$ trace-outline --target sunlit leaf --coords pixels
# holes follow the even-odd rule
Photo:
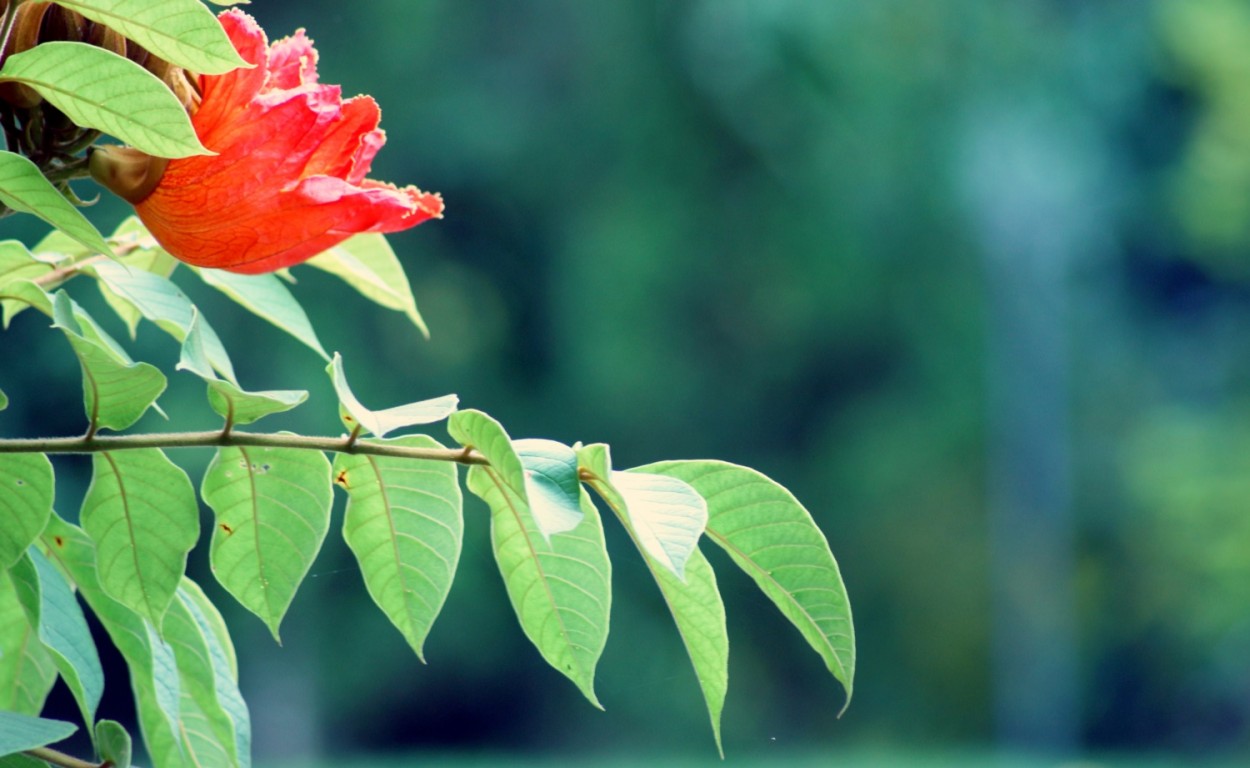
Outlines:
[[[347,491],[349,498],[343,526],[344,537],[359,563],[369,594],[423,661],[423,643],[446,598],[458,565],[463,533],[462,500],[456,465],[446,462],[355,454],[339,454],[334,461],[333,480]],[[425,435],[414,435],[378,443],[423,448],[442,448],[438,442]]]
[[[0,454],[0,569],[5,569],[13,565],[39,536],[52,513],[54,493],[54,481],[52,465],[43,454]]]
[[[354,395],[346,380],[340,355],[336,352],[327,371],[331,376],[336,392],[344,411],[362,427],[375,437],[383,437],[389,432],[409,426],[433,423],[445,419],[457,410],[458,398],[455,394],[376,411],[364,407]]]
[[[83,503],[81,518],[82,526],[97,546],[99,582],[108,594],[159,627],[185,570],[187,554],[199,536],[199,512],[194,490],[184,471],[172,462],[159,450],[154,448],[99,453],[93,454],[93,478]]]
[[[747,573],[795,626],[824,661],[830,672],[846,687],[848,705],[853,691],[855,645],[850,603],[837,565],[825,537],[806,510],[789,491],[755,470],[720,461],[671,461],[639,467],[633,471],[677,477],[690,485],[708,501],[707,537],[723,548],[743,571]]]
[[[141,269],[130,268],[114,262],[100,262],[90,268],[117,296],[131,303],[145,317],[180,342],[184,341],[196,314],[195,308],[179,288],[168,279]],[[230,360],[217,334],[202,317],[200,321],[205,356],[218,373],[231,382],[236,381]]]
[[[288,448],[226,447],[219,449],[203,478],[202,495],[215,514],[210,560],[216,579],[244,606],[264,621],[278,640],[280,623],[319,550],[328,529],[331,503],[330,464],[322,452]]]
[[[132,752],[132,741],[129,732],[118,722],[108,719],[97,722],[95,728],[95,740],[100,758],[108,764],[110,768],[129,768],[131,764]]]
[[[77,11],[87,18],[105,25],[137,43],[145,49],[176,66],[201,74],[222,74],[236,68],[250,66],[238,54],[217,19],[199,0],[161,0],[157,2],[136,2],[132,0],[57,0],[58,5]]]
[[[687,484],[677,478],[636,472],[612,472],[608,479],[626,503],[625,511],[640,546],[657,561],[676,575],[679,579],[684,578],[684,565],[696,548],[706,526],[708,514],[706,501]]]
[[[635,516],[629,507],[629,499],[614,483],[624,474],[612,471],[608,446],[600,443],[580,448],[578,455],[580,464],[593,478],[588,484],[604,499],[623,524],[642,555],[666,602],[693,666],[707,706],[715,741],[721,752],[721,715],[728,686],[728,637],[725,611],[712,567],[696,546],[685,560],[684,580],[679,580],[670,564],[659,559],[649,546],[644,545],[633,522]]]
[[[251,735],[250,715],[238,687],[238,675],[235,651],[224,621],[216,608],[209,600],[200,587],[189,579],[184,578],[178,596],[195,622],[204,638],[213,670],[216,698],[221,711],[229,718],[234,740],[234,750],[241,768],[250,767]]]
[[[35,258],[33,254],[20,242],[15,240],[0,241],[0,286],[12,281],[20,279],[27,279],[32,280],[54,269],[51,264]]]
[[[531,514],[544,537],[572,530],[581,522],[582,514],[577,456],[571,448],[556,441],[541,439],[521,439],[513,441],[512,446],[522,463],[527,500]]]
[[[201,269],[196,271],[204,282],[217,289],[248,310],[286,332],[316,352],[324,359],[329,360],[329,356],[320,343],[303,308],[278,278],[270,274],[244,275],[217,269]]]
[[[0,70],[0,82],[18,82],[31,87],[79,126],[99,129],[150,155],[173,158],[213,154],[200,143],[184,107],[170,89],[159,78],[129,59],[102,48],[78,42],[51,41],[9,56]]]
[[[7,711],[0,711],[0,755],[5,755],[47,745],[63,740],[73,734],[78,728],[71,723],[35,717]]]
[[[53,313],[51,297],[44,289],[30,280],[18,279],[0,286],[0,309],[3,313],[3,326],[6,330],[15,315],[29,307],[33,307],[51,317]]]
[[[94,252],[109,254],[109,247],[100,233],[43,175],[37,166],[25,157],[9,151],[0,151],[0,203],[14,210],[35,215],[62,231]],[[7,61],[1,72],[7,71],[10,65]],[[8,60],[16,59],[17,54]],[[38,50],[42,45],[31,50]]]
[[[109,347],[97,333],[97,340],[87,338],[82,331],[92,329],[90,325],[80,324],[72,304],[64,292],[58,292],[53,309],[56,326],[63,330],[80,362],[83,372],[84,404],[89,423],[94,427],[118,430],[126,429],[137,421],[165,389],[166,381],[158,369],[146,363],[126,363],[119,360],[117,352]]]
[[[37,637],[37,630],[18,596],[16,587],[9,571],[0,568],[0,710],[35,715],[42,711],[44,702],[56,679],[57,668]]]
[[[468,473],[467,487],[490,506],[492,547],[510,599],[526,635],[551,665],[571,679],[594,705],[599,706],[593,690],[594,671],[607,639],[611,592],[610,567],[598,513],[583,492],[581,496],[583,519],[574,530],[545,538],[529,510],[522,478],[524,469],[498,424],[480,412],[461,412],[470,416],[448,426],[457,440],[467,444],[471,435],[482,442],[472,444],[489,457],[497,456],[503,464],[517,463],[511,472],[521,491],[505,480],[502,470],[495,466],[473,466]]]
[[[38,637],[48,651],[78,704],[85,724],[92,724],[104,689],[104,676],[95,645],[81,608],[65,579],[38,549],[32,549],[29,554],[36,573],[40,602]]]
[[[338,276],[368,299],[384,307],[403,312],[428,339],[429,331],[416,306],[408,280],[398,259],[384,235],[377,233],[357,234],[343,243],[307,261],[307,264]]]
[[[114,249],[116,261],[130,268],[154,273],[167,279],[179,263],[159,246],[137,217],[130,216],[110,234],[109,240]],[[119,296],[102,280],[97,280],[96,285],[108,304],[125,324],[131,338],[135,338],[138,324],[143,315],[133,303]]]

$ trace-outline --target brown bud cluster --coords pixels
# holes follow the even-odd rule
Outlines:
[[[0,64],[9,56],[28,50],[41,43],[55,41],[79,42],[100,47],[127,58],[146,69],[165,83],[191,114],[197,109],[200,101],[197,78],[149,52],[111,28],[52,2],[27,0],[16,6],[12,29],[0,55]],[[0,83],[0,120],[9,149],[26,155],[42,168],[54,168],[68,162],[97,137],[98,133],[76,125],[52,105],[45,102],[37,92],[23,83]],[[6,7],[13,0],[0,0],[0,8]]]

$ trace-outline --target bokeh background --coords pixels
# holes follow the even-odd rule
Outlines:
[[[400,316],[367,304],[325,274],[297,268],[297,287],[327,348],[343,351],[358,396],[376,408],[454,391],[520,435],[611,443],[620,467],[666,458],[718,457],[757,467],[794,490],[827,534],[853,599],[860,655],[855,702],[840,720],[843,692],[800,638],[719,552],[710,552],[726,598],[732,647],[725,743],[731,760],[973,765],[1103,758],[1183,765],[1250,757],[1250,2],[1242,0],[620,0],[478,0],[256,0],[249,9],[276,38],[302,25],[319,45],[321,79],[378,98],[389,138],[372,175],[443,192],[447,218],[393,237],[434,337],[427,342]],[[485,507],[470,499],[460,574],[420,664],[372,605],[335,530],[284,624],[281,649],[210,580],[202,546],[191,565],[231,620],[263,766],[389,753],[394,765],[425,764],[433,753],[579,762],[647,756],[716,763],[696,681],[657,593],[621,535],[609,535],[615,564],[613,629],[597,682],[607,713],[595,711],[525,643],[489,555]],[[310,388],[311,402],[269,427],[337,434],[335,403],[319,358],[180,275],[228,345],[246,388]],[[28,312],[4,335],[0,383],[14,402],[0,423],[4,435],[81,431],[77,366],[59,336]],[[176,428],[212,428],[198,379],[174,374],[165,403]],[[58,459],[60,509],[71,516],[84,488],[84,462]],[[177,347],[150,326],[141,328],[136,353],[172,369]],[[112,678],[103,713],[127,718],[126,686]],[[34,241],[41,225],[11,218],[0,234]],[[127,212],[105,199],[92,212],[109,229]],[[196,481],[209,456],[183,455]]]

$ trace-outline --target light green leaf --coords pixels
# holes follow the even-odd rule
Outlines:
[[[326,360],[330,359],[319,341],[303,308],[281,281],[271,274],[248,275],[238,274],[217,269],[198,269],[197,272],[204,282],[220,291],[243,307],[299,340]]]
[[[755,470],[721,461],[667,461],[640,467],[633,471],[671,476],[685,481],[707,500],[709,515],[706,535],[729,554],[735,563],[752,578],[823,659],[830,672],[845,686],[848,706],[852,695],[855,660],[855,644],[850,604],[841,576],[825,537],[806,510],[787,489]]]
[[[220,659],[215,659],[212,645],[216,640],[207,626],[196,620],[191,603],[181,589],[165,618],[162,633],[174,651],[182,698],[178,705],[183,716],[202,724],[192,736],[193,751],[200,756],[202,765],[239,766],[234,718],[226,711],[218,697],[218,672]],[[203,763],[203,755],[219,756]]]
[[[54,480],[52,466],[47,457],[41,454],[0,454],[0,569],[5,569],[17,562],[42,531],[52,512],[54,492]]]
[[[35,715],[42,711],[44,702],[56,679],[57,671],[52,660],[37,637],[37,615],[32,623],[9,570],[0,569],[0,710]]]
[[[129,59],[99,47],[77,42],[54,41],[42,43],[26,51],[11,55],[0,69],[0,82],[19,82],[31,87],[79,126],[99,129],[150,155],[173,158],[213,154],[200,143],[184,107],[172,92],[160,79]]]
[[[685,560],[684,580],[679,580],[668,563],[660,560],[642,541],[633,523],[635,514],[629,507],[629,500],[614,483],[624,474],[612,470],[608,445],[594,444],[579,449],[578,456],[581,468],[591,475],[590,486],[602,497],[619,519],[643,557],[659,588],[670,611],[693,666],[706,703],[716,744],[723,757],[721,742],[721,715],[728,686],[728,657],[729,647],[725,611],[712,567],[696,546]]]
[[[364,233],[355,236],[307,261],[309,265],[338,276],[366,298],[383,307],[403,312],[428,339],[429,331],[416,306],[408,280],[398,259],[384,235],[377,233]]]
[[[50,764],[42,760],[37,759],[24,753],[17,753],[0,757],[0,768],[50,768]]]
[[[199,0],[162,0],[158,2],[137,2],[133,0],[58,0],[58,4],[75,11],[114,30],[170,63],[196,73],[215,75],[250,65],[239,56],[217,19]]]
[[[4,392],[0,389],[0,412],[6,409],[8,405],[8,399]]]
[[[185,570],[187,554],[196,542],[199,532],[199,513],[194,491],[185,473],[158,449],[133,450],[95,453],[93,457],[93,477],[82,506],[81,523],[97,547],[100,584],[108,594],[159,627]]]
[[[548,663],[572,680],[592,704],[601,708],[593,689],[594,671],[607,639],[611,597],[610,566],[598,513],[586,495],[582,494],[583,520],[574,530],[545,539],[530,514],[524,496],[516,493],[493,467],[473,466],[467,475],[468,490],[483,499],[491,509],[491,534],[494,553],[510,599],[523,630]]]
[[[159,245],[136,216],[130,216],[120,224],[108,238],[116,253],[115,260],[132,269],[138,269],[156,274],[167,279],[179,263]],[[125,324],[132,339],[136,338],[137,326],[143,315],[133,303],[119,296],[103,280],[97,280],[96,285],[108,304]]]
[[[183,343],[177,369],[190,371],[206,380],[208,387],[207,395],[210,406],[232,426],[252,423],[265,416],[289,410],[304,402],[309,394],[304,390],[275,390],[255,392],[246,392],[235,384],[217,378],[208,359],[205,348],[201,322],[197,312],[193,311],[192,321]]]
[[[184,578],[178,596],[199,628],[207,646],[213,670],[216,698],[221,711],[229,718],[234,740],[234,752],[237,756],[240,768],[248,768],[250,764],[251,735],[250,716],[246,705],[238,688],[238,676],[235,652],[224,621],[214,605],[209,600],[200,587],[189,579]]]
[[[277,641],[280,622],[320,548],[327,532],[333,496],[330,479],[330,463],[320,451],[286,448],[226,447],[219,449],[204,477],[201,495],[216,515],[209,560],[217,579],[238,601],[266,623]]]
[[[13,712],[0,711],[0,755],[6,755],[51,744],[63,740],[73,734],[78,728],[71,723],[29,716]]]
[[[95,727],[95,740],[100,758],[112,768],[130,768],[132,756],[132,743],[131,736],[121,724],[115,721],[106,719],[98,722]]]
[[[28,307],[34,307],[50,317],[53,315],[51,298],[43,288],[29,280],[19,279],[0,286],[0,308],[3,312],[3,328],[7,329],[14,316]]]
[[[337,454],[334,464],[333,481],[345,489],[349,496],[342,534],[358,560],[369,594],[423,661],[424,641],[449,592],[458,563],[463,537],[462,500],[456,465],[446,462],[354,454]],[[436,440],[422,434],[377,443],[425,448],[443,448]]]
[[[0,241],[0,286],[12,281],[20,279],[32,280],[54,269],[52,265],[36,258],[21,242],[14,240]]]
[[[457,411],[448,419],[447,432],[464,447],[475,449],[489,461],[492,472],[509,490],[512,494],[524,500],[526,496],[525,472],[521,461],[513,447],[512,440],[499,422],[483,412],[475,409]]]
[[[168,279],[141,269],[130,268],[114,262],[101,262],[91,267],[96,275],[119,297],[131,303],[145,317],[181,343],[185,340],[196,314],[196,309],[179,288]],[[202,341],[205,356],[215,370],[232,383],[237,381],[229,358],[218,336],[205,319],[200,318]]]
[[[331,377],[343,411],[348,415],[343,417],[345,424],[352,428],[351,419],[375,437],[383,437],[389,432],[409,426],[433,423],[445,419],[455,412],[459,398],[454,394],[377,411],[368,410],[356,399],[346,380],[340,355],[336,352],[327,371]]]
[[[697,546],[706,526],[708,514],[706,501],[686,483],[676,478],[642,473],[613,472],[608,480],[626,502],[625,510],[640,546],[651,556],[680,579],[684,578],[684,565]]]
[[[150,624],[139,615],[107,595],[98,583],[95,547],[84,531],[54,515],[43,535],[43,543],[48,555],[73,581],[127,663],[144,740],[157,768],[193,768],[185,756],[190,750],[185,734],[192,725],[180,718],[180,690],[173,650],[158,637]]]
[[[109,254],[110,249],[100,233],[43,175],[37,166],[25,157],[9,151],[0,151],[0,203],[14,210],[35,215],[57,228],[94,252]],[[0,72],[8,71],[9,66],[7,62]],[[10,57],[10,61],[23,54]],[[31,51],[44,47],[40,45]]]
[[[65,579],[38,549],[31,549],[29,555],[37,574],[40,603],[38,636],[49,653],[78,704],[85,724],[92,725],[104,688],[104,676],[94,642],[80,606]]]
[[[127,363],[119,361],[117,352],[105,344],[86,338],[83,329],[91,329],[91,325],[80,325],[72,303],[64,292],[58,292],[54,305],[54,326],[62,329],[79,359],[83,372],[84,403],[87,417],[93,428],[126,429],[137,421],[164,391],[166,384],[165,378],[155,367],[145,363]]]
[[[513,448],[522,463],[526,493],[531,514],[544,538],[576,528],[582,517],[577,457],[571,448],[555,441],[540,439],[523,439],[512,441]]]
[[[41,259],[47,260],[51,263],[58,263],[68,259],[86,256],[99,252],[97,248],[90,248],[59,229],[51,229],[31,250]]]

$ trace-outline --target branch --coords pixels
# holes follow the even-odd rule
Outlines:
[[[104,768],[111,763],[98,764],[85,761],[50,748],[42,747],[25,751],[26,754],[61,768]]]
[[[101,436],[97,434],[85,436],[41,438],[0,438],[0,453],[69,453],[82,454],[142,448],[249,447],[279,447],[453,462],[468,465],[489,465],[488,460],[478,452],[461,448],[450,449],[422,448],[355,440],[351,437],[326,437],[271,433],[204,431]]]

